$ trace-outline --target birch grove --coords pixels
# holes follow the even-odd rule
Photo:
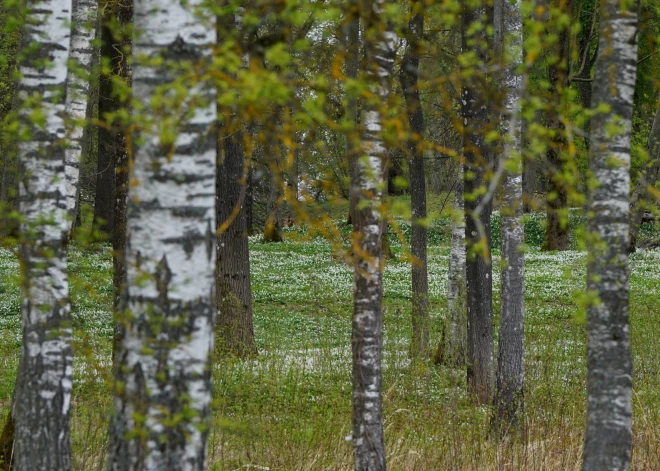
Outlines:
[[[629,313],[629,212],[632,109],[636,75],[638,25],[637,2],[608,0],[601,2],[599,55],[596,61],[591,108],[597,111],[591,122],[591,142],[589,160],[595,188],[590,191],[588,201],[590,242],[587,272],[587,291],[593,297],[587,311],[587,419],[582,471],[627,470],[630,465],[632,441],[632,358],[630,348]]]
[[[198,71],[201,78],[216,37],[214,21],[202,15],[199,1],[184,5],[170,0],[149,0],[136,3],[134,13],[135,29],[141,34],[134,44],[133,88],[145,120],[139,135],[133,136],[136,147],[133,157],[128,199],[127,289],[119,319],[125,329],[116,355],[119,363],[116,373],[114,406],[115,410],[110,432],[109,470],[203,470],[206,466],[207,439],[210,425],[211,383],[210,358],[213,348],[215,265],[215,193],[216,143],[214,127],[216,120],[214,87],[202,81],[189,89],[193,74],[186,73],[181,82],[181,71]],[[176,106],[176,122],[170,121],[172,108]]]
[[[23,340],[13,403],[15,429],[14,466],[19,471],[71,470],[70,445],[70,417],[73,371],[72,335],[68,286],[66,241],[68,234],[65,182],[63,178],[65,162],[64,130],[65,91],[70,44],[71,0],[43,0],[29,3],[27,21],[23,38],[24,59],[20,66],[21,78],[18,85],[18,98],[22,106],[19,119],[29,137],[17,146],[22,176],[19,185],[19,208],[24,218],[21,225],[22,295],[21,313],[23,329]],[[30,102],[41,113],[42,119],[34,120],[34,109],[27,107]]]
[[[660,0],[494,0],[490,2],[446,0],[241,1],[237,0],[0,0],[0,421],[0,471],[116,471],[295,470],[416,471],[548,468],[617,471],[658,468],[657,435],[659,416],[657,325],[660,321],[660,80]]]

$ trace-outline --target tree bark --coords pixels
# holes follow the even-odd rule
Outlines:
[[[15,466],[17,470],[45,471],[70,469],[70,412],[73,365],[72,334],[68,288],[66,240],[68,233],[65,180],[60,177],[64,174],[65,149],[62,143],[65,137],[64,122],[67,64],[70,48],[71,0],[44,0],[29,2],[23,45],[25,51],[37,47],[39,54],[29,53],[20,66],[21,78],[18,85],[19,101],[19,120],[23,129],[30,133],[30,140],[19,142],[18,149],[21,180],[19,184],[19,210],[22,214],[20,251],[22,278],[22,301],[23,339],[14,399],[15,445]],[[40,97],[38,105],[45,118],[43,125],[36,124],[31,115],[34,110],[25,105]]]
[[[494,353],[492,315],[492,270],[490,245],[490,219],[492,204],[488,195],[484,195],[479,190],[487,185],[485,177],[486,171],[492,160],[490,147],[484,139],[490,125],[489,116],[486,78],[477,74],[469,79],[462,92],[462,113],[465,125],[463,135],[463,152],[465,160],[464,200],[466,217],[465,233],[466,245],[466,288],[468,331],[468,362],[467,375],[469,387],[479,404],[491,404],[494,378]],[[486,34],[487,9],[484,5],[473,9],[467,7],[463,14],[462,51],[475,50],[482,66],[488,63],[488,38]],[[474,30],[474,23],[480,23],[485,27]],[[475,214],[478,207],[480,212]]]
[[[258,354],[254,336],[251,294],[249,251],[247,233],[247,217],[244,203],[246,179],[245,170],[246,165],[242,133],[238,128],[238,124],[229,111],[225,114],[224,125],[225,133],[222,144],[222,157],[217,169],[216,198],[216,212],[217,224],[224,230],[218,235],[217,250],[217,284],[216,289],[218,313],[216,328],[216,352],[221,355],[231,354],[242,357]],[[239,213],[234,214],[237,208]]]
[[[420,0],[413,0],[411,4],[412,16],[408,24],[409,34],[406,51],[401,64],[400,81],[406,103],[407,116],[412,136],[408,142],[412,220],[411,250],[413,258],[412,267],[412,332],[411,352],[413,357],[426,358],[429,354],[429,330],[430,326],[428,298],[427,247],[427,230],[425,224],[426,212],[426,180],[424,168],[424,145],[425,125],[419,90],[419,52],[423,36],[424,22],[424,7]]]
[[[114,414],[111,425],[108,469],[113,471],[174,469],[192,471],[205,469],[211,405],[211,356],[213,348],[215,265],[215,201],[216,135],[215,89],[210,83],[190,82],[205,77],[195,71],[207,70],[211,48],[216,42],[214,20],[207,15],[199,19],[201,0],[181,4],[174,0],[147,0],[134,3],[135,30],[143,33],[133,48],[133,75],[134,95],[141,101],[142,109],[140,135],[134,138],[135,145],[128,202],[126,264],[128,281],[121,319],[125,330],[117,356],[119,363],[115,376]],[[182,105],[171,91],[184,86],[188,91],[188,99]],[[145,66],[144,57],[161,59]],[[195,110],[188,103],[197,103]]]
[[[79,209],[78,205],[80,188],[80,166],[81,156],[86,155],[88,151],[89,139],[89,125],[85,122],[91,115],[92,103],[90,99],[92,73],[94,52],[92,43],[96,33],[97,9],[98,2],[94,0],[73,0],[71,39],[71,58],[75,64],[75,68],[69,68],[67,80],[66,109],[69,118],[73,120],[73,124],[70,134],[65,156],[66,196],[66,204],[72,230]]]
[[[495,402],[494,428],[497,435],[502,436],[520,432],[522,424],[524,381],[524,255],[522,251],[524,240],[522,181],[522,130],[520,116],[520,109],[523,90],[523,77],[519,71],[523,61],[523,25],[520,0],[512,3],[508,0],[497,0],[495,4],[495,39],[496,49],[500,50],[500,60],[502,65],[501,84],[503,104],[500,116],[500,125],[504,141],[504,147],[500,165],[505,165],[506,171],[502,186],[504,203],[501,213],[501,303]]]
[[[643,200],[653,200],[653,196],[649,193],[648,188],[654,186],[660,178],[660,96],[657,103],[656,111],[648,140],[647,151],[648,149],[649,162],[645,164],[641,171],[630,201],[630,209],[631,213],[629,235],[630,239],[629,250],[631,253],[636,250],[637,238],[639,230],[645,210],[647,207]]]
[[[454,210],[456,218],[452,223],[447,289],[447,316],[443,326],[443,335],[435,357],[435,364],[446,364],[456,367],[464,367],[467,363],[467,325],[466,302],[466,259],[464,197],[463,193],[464,179],[463,166],[461,162],[458,169],[457,181],[454,187]]]
[[[281,202],[283,183],[284,179],[282,170],[281,147],[279,143],[272,141],[269,147],[271,154],[270,162],[267,165],[270,171],[270,185],[267,203],[267,218],[265,223],[263,239],[264,242],[283,242],[283,222]],[[281,109],[276,112],[275,123],[276,121],[276,135],[279,135],[281,128]]]
[[[384,19],[384,0],[361,0],[360,5],[361,18],[364,23],[364,48],[367,67],[365,73],[371,96],[365,102],[362,109],[362,156],[358,161],[358,178],[351,182],[360,199],[356,208],[357,226],[354,242],[358,246],[355,251],[353,312],[352,325],[352,392],[353,424],[352,440],[354,455],[354,466],[356,471],[385,471],[386,463],[382,409],[382,375],[381,371],[382,337],[382,231],[384,215],[380,212],[383,199],[384,175],[387,157],[387,150],[383,141],[381,109],[389,97],[394,58],[395,35]]]
[[[547,126],[554,134],[546,152],[547,179],[549,185],[546,200],[546,208],[547,212],[545,238],[541,250],[552,251],[556,250],[563,251],[568,249],[568,197],[563,170],[564,164],[561,153],[566,147],[566,140],[564,134],[564,126],[561,120],[561,112],[558,108],[562,102],[562,92],[569,86],[568,79],[568,70],[570,35],[570,28],[566,25],[558,34],[558,42],[556,48],[556,61],[548,67],[548,78],[551,85],[551,93],[547,115]],[[564,6],[572,16],[573,6],[573,0],[569,0]]]
[[[609,111],[596,113],[591,122],[590,170],[598,185],[588,194],[589,232],[595,239],[589,246],[589,262],[587,268],[587,290],[594,298],[587,309],[587,423],[583,457],[583,471],[629,470],[632,444],[631,418],[632,414],[632,362],[629,333],[629,270],[628,259],[631,123],[636,71],[638,27],[637,2],[624,2],[617,0],[605,0],[601,2],[599,53],[595,67],[592,110],[607,105]],[[613,136],[612,126],[615,122],[618,130]]]

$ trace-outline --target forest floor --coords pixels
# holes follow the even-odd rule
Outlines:
[[[258,357],[247,360],[224,359],[215,361],[213,422],[209,450],[209,470],[352,470],[352,446],[346,439],[351,429],[351,356],[350,352],[352,268],[332,255],[330,244],[320,239],[304,240],[303,231],[294,229],[286,232],[287,243],[262,244],[257,236],[251,239],[252,284]],[[580,470],[582,438],[585,419],[585,324],[581,304],[584,293],[586,252],[542,253],[532,247],[526,255],[526,320],[525,397],[527,438],[521,443],[499,443],[489,437],[490,407],[474,407],[466,391],[465,373],[425,362],[411,363],[408,354],[410,339],[410,265],[397,242],[392,243],[396,258],[388,260],[384,275],[384,337],[383,396],[388,467],[392,470]],[[75,331],[75,377],[72,439],[75,470],[103,470],[108,419],[111,413],[110,364],[112,321],[111,249],[99,243],[84,250],[73,246],[69,261],[72,309]],[[631,255],[631,331],[634,360],[634,470],[660,470],[660,295],[660,251],[647,250]],[[12,250],[0,248],[0,409],[3,418],[8,411],[18,360],[20,336],[20,307],[17,258]],[[446,309],[448,250],[445,239],[429,247],[429,281],[433,344],[437,346]],[[499,311],[499,275],[494,273],[495,313]]]

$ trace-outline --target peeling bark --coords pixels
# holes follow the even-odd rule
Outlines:
[[[114,415],[111,422],[108,470],[114,471],[171,469],[192,471],[205,469],[211,405],[211,364],[215,303],[215,216],[216,120],[214,87],[205,83],[189,86],[187,99],[179,110],[153,109],[172,97],[180,70],[204,70],[216,38],[214,17],[197,15],[202,1],[193,1],[183,5],[173,0],[147,0],[134,3],[135,30],[142,33],[133,48],[133,76],[134,94],[142,102],[145,126],[133,140],[136,144],[133,156],[128,202],[126,264],[128,281],[121,315],[124,331],[117,354],[118,364],[115,375]],[[163,138],[163,126],[168,126],[167,119],[172,112],[188,117],[177,122],[176,137],[172,142]],[[162,65],[145,65],[144,58],[162,57]],[[158,100],[153,100],[157,93],[165,94]]]
[[[587,292],[594,298],[587,309],[587,420],[582,469],[586,471],[629,470],[632,444],[632,362],[629,331],[629,263],[628,256],[629,234],[630,157],[632,109],[636,74],[638,23],[637,2],[625,2],[617,0],[605,0],[601,2],[599,52],[595,67],[592,110],[606,105],[609,111],[597,113],[591,120],[590,170],[598,185],[588,194],[589,232],[595,239],[589,246],[589,260],[587,268]],[[611,132],[614,122],[617,126],[617,132]]]
[[[36,46],[40,54],[28,54],[20,66],[21,78],[18,85],[19,103],[19,119],[22,127],[31,133],[29,140],[20,142],[18,148],[21,179],[19,186],[19,210],[25,219],[21,224],[22,317],[23,337],[13,410],[15,427],[15,467],[19,470],[44,471],[71,469],[69,431],[73,365],[72,334],[69,305],[66,243],[68,231],[64,174],[65,150],[62,144],[65,134],[64,121],[67,68],[70,46],[71,0],[29,1],[23,43],[24,49]],[[38,104],[45,118],[43,125],[36,124],[32,118],[33,110],[24,105],[38,94],[42,97]]]

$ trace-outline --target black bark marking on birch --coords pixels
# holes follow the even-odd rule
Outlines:
[[[625,471],[629,469],[632,445],[632,362],[629,333],[629,276],[628,259],[629,237],[630,147],[633,99],[636,75],[638,18],[636,1],[603,0],[600,5],[599,55],[596,61],[592,100],[592,110],[603,104],[609,105],[609,111],[594,115],[591,122],[590,169],[599,185],[588,194],[589,232],[599,242],[590,244],[587,271],[587,290],[598,298],[587,307],[587,419],[585,441],[583,451],[583,471]],[[615,118],[619,125],[619,133],[612,135],[610,127]]]
[[[214,131],[214,89],[206,82],[190,86],[191,103],[204,103],[194,114],[195,125],[182,121],[176,130],[182,141],[197,145],[165,146],[158,141],[160,123],[144,126],[133,140],[135,146],[131,168],[132,176],[139,184],[128,187],[126,267],[128,281],[120,302],[119,314],[126,313],[116,355],[115,412],[110,429],[109,471],[178,469],[200,471],[204,469],[210,424],[211,378],[210,358],[213,344],[214,298],[214,275],[213,230],[215,226],[214,198],[216,157]],[[141,41],[134,45],[133,89],[142,106],[136,113],[149,113],[157,86],[165,86],[177,80],[178,67],[149,67],[138,59],[145,55],[161,56],[166,44],[175,44],[166,60],[172,65],[181,66],[181,56],[200,58],[193,67],[207,68],[210,48],[216,41],[213,23],[200,23],[194,15],[201,2],[180,3],[168,0],[147,0],[135,4],[135,30],[144,31]],[[190,44],[182,44],[176,36],[191,38]],[[190,53],[190,48],[198,48],[199,55]],[[188,116],[189,109],[184,109],[181,116]]]
[[[56,470],[67,471],[71,468],[70,453],[70,411],[73,367],[72,334],[69,312],[67,258],[66,186],[63,179],[65,152],[62,142],[65,135],[63,116],[65,107],[67,64],[70,47],[68,24],[70,20],[71,0],[47,0],[40,4],[53,7],[42,9],[53,13],[41,16],[29,1],[27,23],[22,40],[22,49],[28,52],[20,65],[21,77],[18,84],[19,120],[22,129],[30,132],[29,140],[18,143],[18,155],[22,173],[19,188],[19,210],[24,218],[21,227],[22,237],[20,247],[22,286],[21,316],[23,321],[23,337],[12,410],[15,429],[14,465],[18,470],[43,471]],[[35,97],[35,92],[43,93],[38,105],[45,117],[44,127],[36,126],[23,102]],[[44,219],[49,219],[49,229],[44,229]]]
[[[388,101],[394,60],[394,33],[382,14],[385,2],[377,0],[362,0],[359,4],[359,9],[364,25],[364,48],[366,69],[365,74],[372,97],[364,103],[362,110],[362,155],[359,160],[357,178],[351,181],[355,192],[365,204],[358,204],[356,211],[357,230],[354,243],[360,246],[354,257],[354,288],[352,330],[352,438],[355,471],[386,471],[386,462],[382,410],[382,379],[381,366],[382,344],[382,303],[383,225],[384,216],[379,212],[383,196],[384,171],[387,167],[387,152],[382,138],[381,107]]]

